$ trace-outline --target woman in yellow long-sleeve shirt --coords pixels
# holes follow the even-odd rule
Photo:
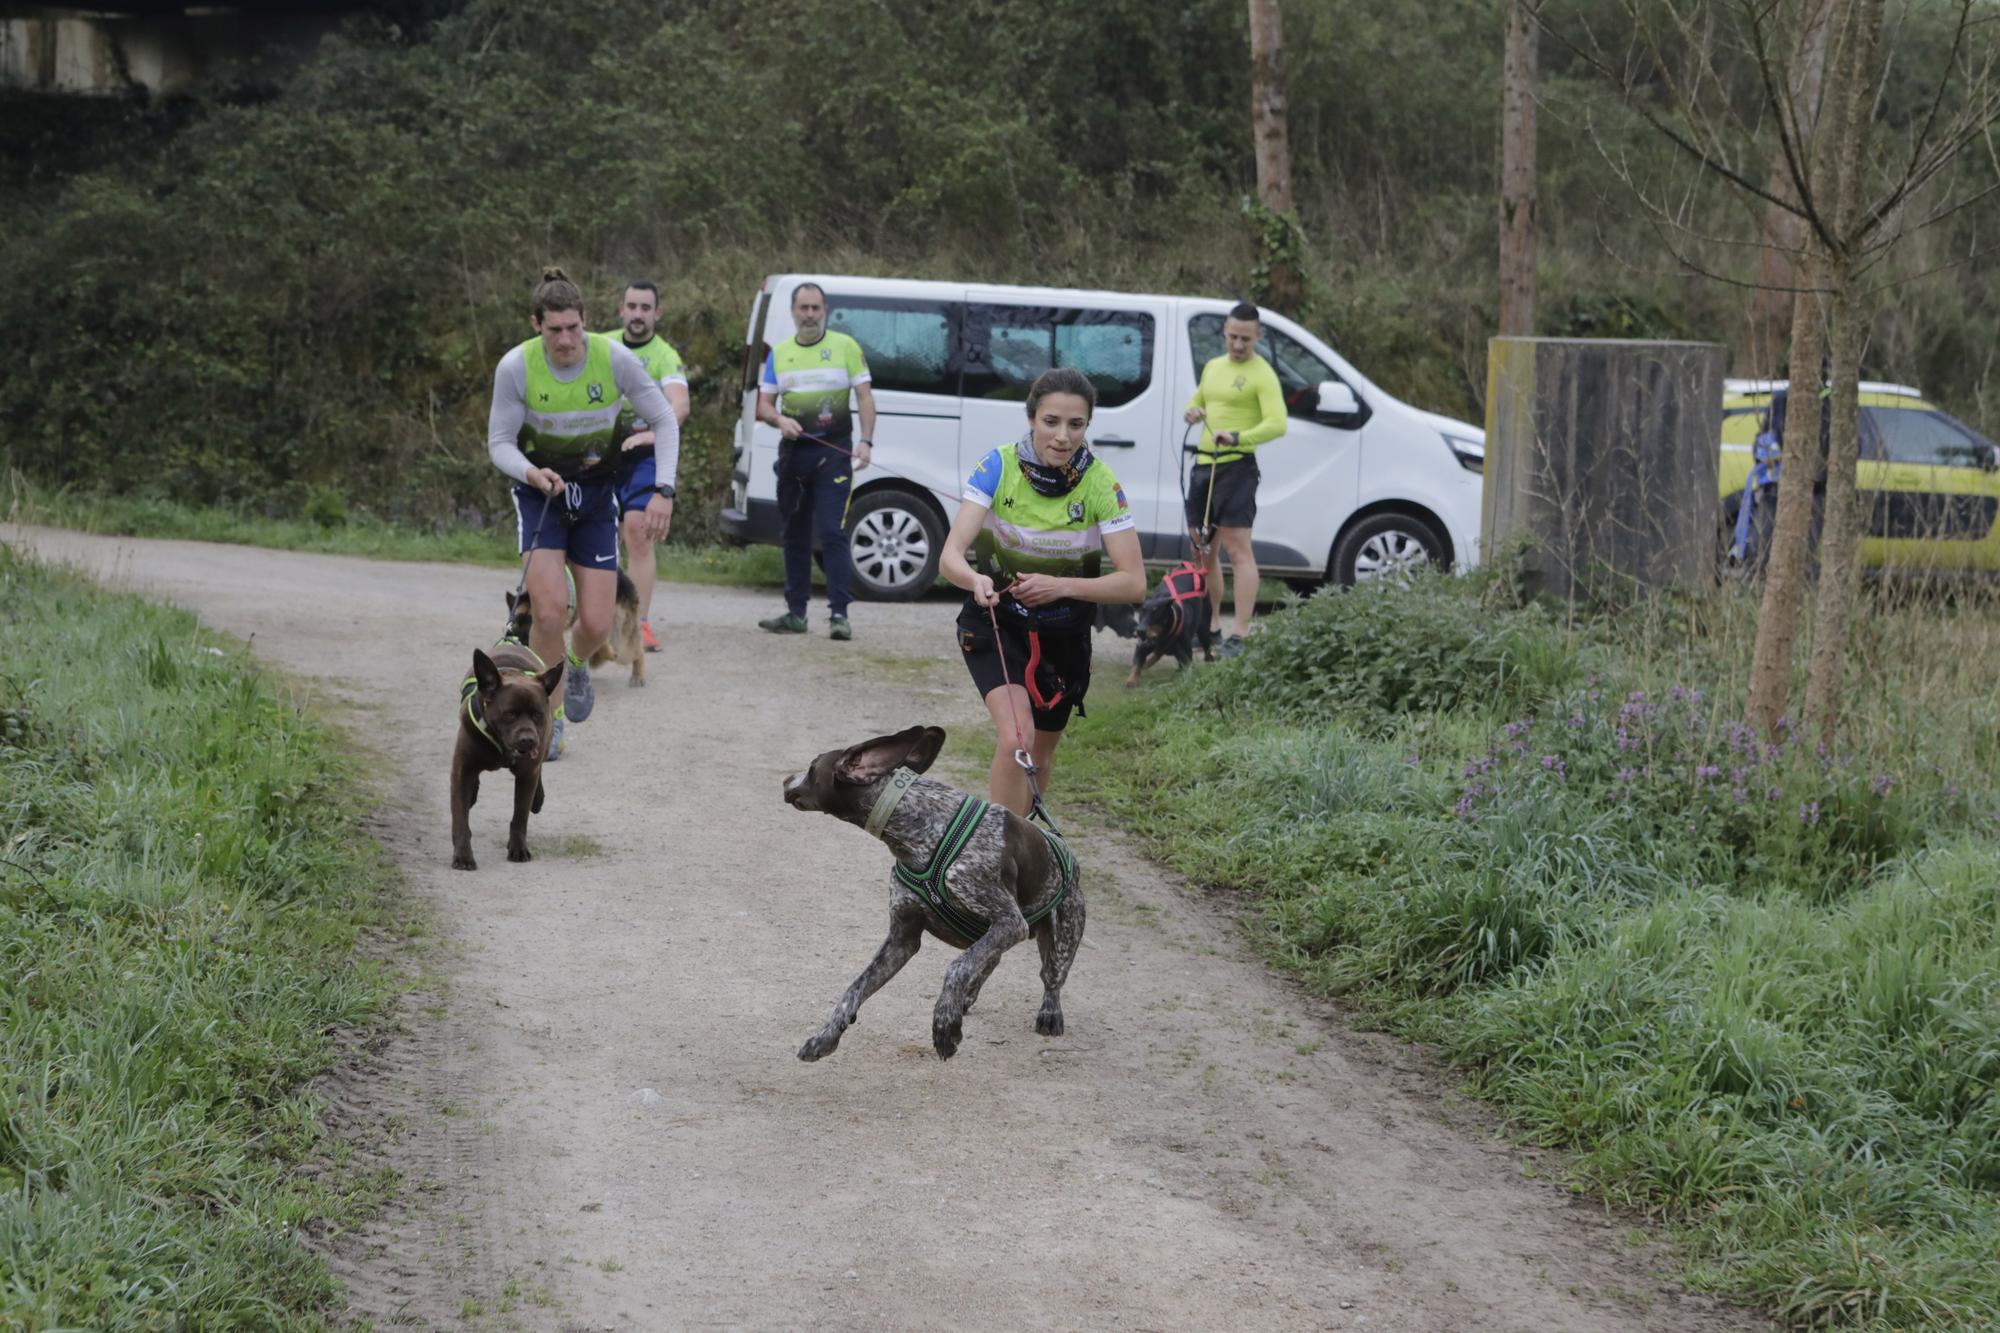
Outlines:
[[[1223,325],[1226,353],[1207,362],[1183,418],[1187,423],[1207,422],[1187,492],[1187,523],[1197,546],[1206,550],[1212,633],[1220,634],[1222,595],[1219,550],[1228,552],[1234,577],[1234,612],[1230,634],[1220,643],[1223,657],[1237,656],[1252,618],[1260,580],[1254,556],[1252,535],[1259,470],[1253,450],[1286,433],[1287,415],[1280,382],[1272,366],[1254,351],[1261,331],[1258,307],[1239,301]]]

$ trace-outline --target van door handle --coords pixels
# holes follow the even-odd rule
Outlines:
[[[1108,447],[1133,448],[1138,443],[1135,439],[1119,437],[1094,437],[1089,441],[1093,446]]]

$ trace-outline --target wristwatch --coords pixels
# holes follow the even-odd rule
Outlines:
[[[864,437],[857,440],[858,444],[868,446],[872,448],[872,439]]]
[[[670,499],[675,498],[676,493],[674,484],[661,483],[654,486],[653,489],[656,493]]]

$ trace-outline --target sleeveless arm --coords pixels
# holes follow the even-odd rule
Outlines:
[[[523,355],[517,346],[503,357],[496,368],[489,417],[488,451],[490,459],[498,469],[517,482],[525,482],[530,463],[518,446],[519,431],[525,420],[526,369]]]

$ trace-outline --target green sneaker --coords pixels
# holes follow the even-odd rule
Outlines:
[[[853,636],[851,625],[848,616],[831,616],[830,622],[829,637],[834,640],[843,641],[851,640]]]
[[[805,619],[801,616],[788,612],[780,616],[759,621],[759,627],[767,631],[777,633],[796,634],[805,633],[808,627]]]

